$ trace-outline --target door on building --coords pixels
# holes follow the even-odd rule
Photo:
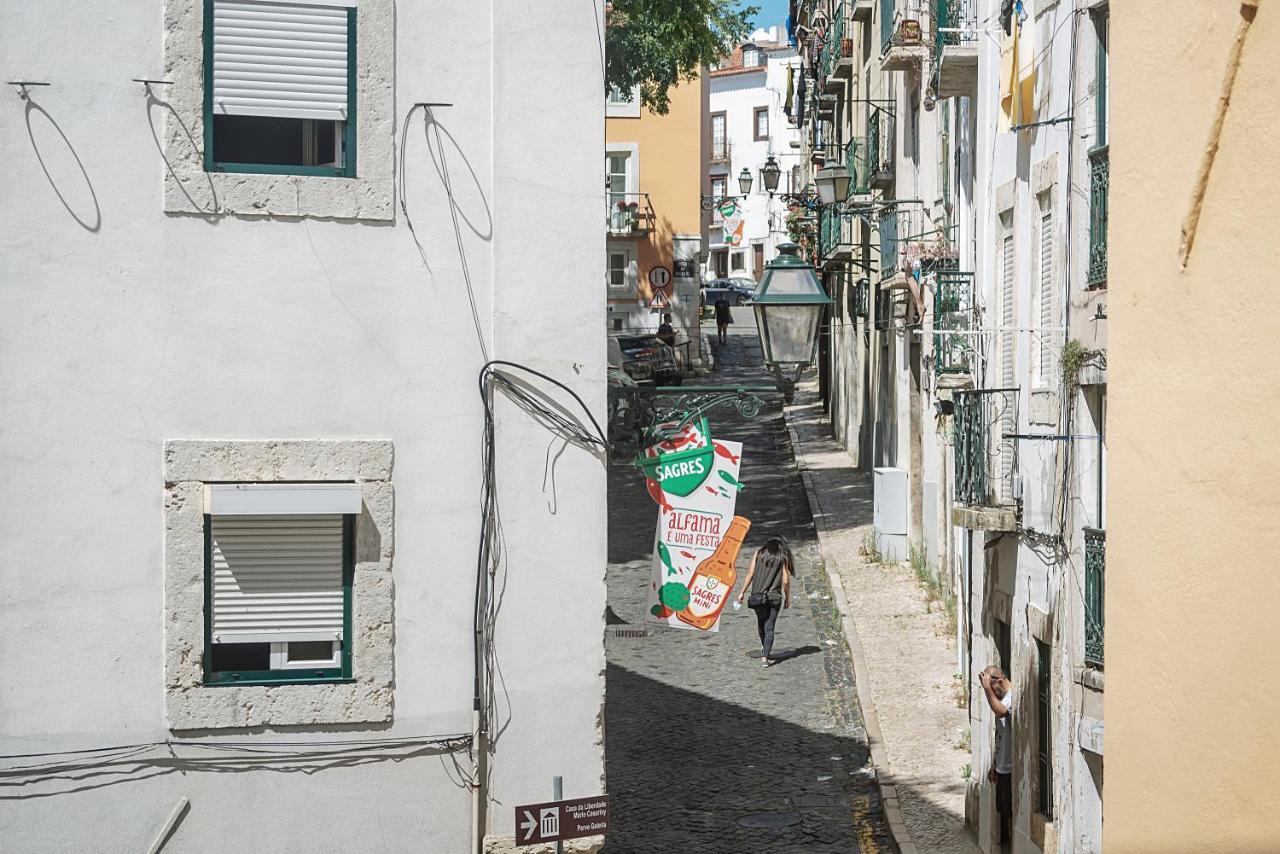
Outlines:
[[[714,269],[716,278],[727,278],[729,270],[728,257],[728,250],[716,250],[714,253]]]
[[[764,247],[763,243],[755,243],[753,246],[753,276],[758,283],[762,278],[765,264],[764,257]]]

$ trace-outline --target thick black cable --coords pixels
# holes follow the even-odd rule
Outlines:
[[[584,447],[608,450],[607,435],[582,398],[567,385],[540,371],[512,361],[496,359],[486,362],[479,372],[477,382],[484,412],[482,456],[481,525],[478,547],[473,612],[473,711],[478,714],[480,733],[488,734],[492,704],[484,693],[492,689],[493,677],[486,648],[490,641],[489,623],[495,618],[492,596],[491,576],[495,573],[494,544],[500,526],[497,510],[495,421],[491,397],[494,389],[500,388],[532,416],[549,424],[560,435]],[[558,409],[541,400],[533,390],[498,368],[522,372],[552,385],[569,395],[585,415],[594,431],[590,432]]]

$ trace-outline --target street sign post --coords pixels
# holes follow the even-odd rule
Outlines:
[[[516,846],[526,846],[602,834],[606,833],[608,824],[608,798],[606,794],[594,797],[556,801],[515,807]]]

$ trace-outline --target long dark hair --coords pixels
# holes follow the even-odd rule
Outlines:
[[[757,566],[757,573],[762,577],[768,579],[780,576],[782,567],[786,567],[790,572],[794,573],[794,562],[791,550],[784,538],[775,536],[768,539],[759,549],[756,554]]]

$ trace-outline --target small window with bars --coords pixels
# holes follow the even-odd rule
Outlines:
[[[206,487],[205,544],[205,683],[210,685],[337,681],[352,677],[351,627],[355,526],[361,503],[358,484],[214,484]]]
[[[1037,810],[1048,821],[1053,820],[1053,781],[1051,648],[1037,639],[1035,643],[1037,655],[1037,762],[1038,799]]]
[[[204,0],[204,150],[206,171],[346,177],[356,176],[356,0],[318,0],[296,3],[263,2],[259,0]]]

